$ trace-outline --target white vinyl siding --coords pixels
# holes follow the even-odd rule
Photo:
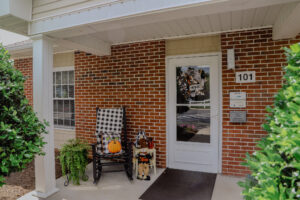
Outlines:
[[[119,0],[33,0],[33,5],[32,18],[33,20],[52,16],[63,14],[81,9],[103,4],[110,3]]]

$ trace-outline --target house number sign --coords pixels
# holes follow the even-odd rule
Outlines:
[[[236,72],[236,83],[248,83],[255,82],[256,80],[255,71],[244,71],[242,72]]]

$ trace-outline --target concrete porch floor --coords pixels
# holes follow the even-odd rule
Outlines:
[[[97,186],[93,185],[92,170],[92,165],[90,164],[87,169],[87,173],[90,178],[87,182],[81,182],[81,186],[75,186],[71,184],[67,187],[63,186],[64,181],[64,177],[57,179],[57,187],[60,191],[45,200],[81,200],[85,199],[110,200],[117,200],[121,199],[126,200],[138,200],[139,198],[156,179],[160,176],[164,169],[157,169],[157,173],[155,176],[152,172],[150,181],[142,181],[135,179],[131,182],[128,179],[125,172],[111,173],[104,173],[101,178]],[[243,199],[240,194],[242,190],[236,183],[240,180],[240,178],[218,175],[216,181],[214,190],[212,200],[241,200]],[[24,196],[18,199],[21,200],[42,200],[32,196],[32,193],[29,193]]]

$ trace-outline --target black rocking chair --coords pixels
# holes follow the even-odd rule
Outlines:
[[[94,184],[97,184],[100,179],[102,172],[116,172],[125,171],[129,179],[129,180],[133,180],[132,175],[133,177],[132,150],[132,144],[127,141],[126,115],[125,107],[120,108],[116,108],[108,109],[97,108],[96,111],[97,119],[96,130],[97,144],[92,144],[93,162],[93,170]],[[109,133],[115,133],[120,134],[121,138],[121,143],[122,149],[121,153],[112,154],[110,153],[103,153],[102,148],[103,140],[102,142],[102,137],[104,132]],[[120,170],[101,170],[105,166],[112,166],[115,165],[124,165],[124,169]],[[105,162],[102,161],[105,160]]]

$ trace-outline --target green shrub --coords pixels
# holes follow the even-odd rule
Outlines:
[[[15,69],[6,50],[5,50],[0,43],[0,188],[4,183],[4,177],[13,172],[19,171],[25,168],[27,164],[31,162],[36,154],[41,154],[43,145],[45,144],[42,139],[42,134],[46,133],[45,128],[45,123],[40,122],[29,103],[24,94],[24,83],[25,79],[21,72]]]
[[[86,143],[84,143],[79,140],[69,140],[69,142],[63,146],[62,150],[61,148],[59,159],[61,164],[63,177],[64,176],[68,175],[70,181],[73,181],[73,184],[78,185],[80,184],[80,177],[85,182],[88,178],[85,173],[86,167],[88,163],[88,151],[91,147]]]
[[[252,172],[253,181],[248,177],[245,182],[238,183],[244,188],[243,195],[246,200],[271,200],[300,199],[300,114],[300,44],[295,44],[290,47],[285,49],[287,57],[288,65],[284,68],[285,72],[284,78],[285,82],[282,88],[275,97],[275,102],[273,106],[266,109],[270,113],[267,117],[267,123],[262,126],[268,133],[267,137],[262,139],[258,144],[259,149],[251,155],[247,155],[244,165],[249,167]]]

